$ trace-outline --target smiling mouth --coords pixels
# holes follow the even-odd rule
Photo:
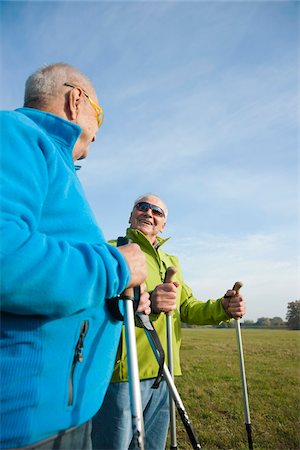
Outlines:
[[[143,219],[139,221],[141,222],[140,223],[152,226],[152,222],[148,220],[144,219]]]

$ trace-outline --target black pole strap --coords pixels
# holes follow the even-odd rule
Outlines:
[[[129,296],[122,294],[116,297],[110,299],[106,299],[106,303],[109,311],[112,316],[115,320],[122,321],[124,321],[124,316],[121,312],[119,304],[120,301],[129,300],[131,300],[133,303],[134,312],[136,312],[139,304],[140,294],[140,287],[138,286],[134,288],[134,296]]]
[[[144,314],[137,314],[137,316],[140,320],[143,326],[148,339],[150,342],[152,349],[156,352],[157,356],[157,360],[159,365],[159,368],[157,376],[152,386],[153,389],[157,389],[159,386],[162,378],[164,366],[165,358],[165,354],[159,338],[157,333],[151,321],[150,320],[148,315]]]

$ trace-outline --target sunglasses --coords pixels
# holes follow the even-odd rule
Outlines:
[[[91,98],[85,91],[85,90],[78,86],[73,85],[68,83],[64,83],[64,86],[80,89],[88,100],[93,108],[95,110],[97,119],[98,127],[100,127],[102,123],[104,118],[104,114],[102,108],[94,101]]]
[[[160,217],[165,217],[165,214],[163,210],[159,207],[155,205],[151,204],[147,202],[140,202],[136,204],[135,207],[137,210],[143,212],[147,212],[150,208],[152,211],[153,215]]]

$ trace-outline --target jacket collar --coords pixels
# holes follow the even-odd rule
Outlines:
[[[126,232],[126,236],[142,246],[147,247],[151,246],[157,250],[166,242],[170,239],[170,237],[166,238],[165,239],[158,236],[156,237],[157,241],[157,245],[153,246],[144,234],[138,230],[130,228],[127,228]]]
[[[48,135],[53,139],[58,142],[60,146],[64,147],[65,150],[72,153],[75,144],[82,131],[80,126],[64,119],[57,115],[47,112],[32,108],[25,107],[23,108],[18,108],[16,111],[25,115],[35,123]]]

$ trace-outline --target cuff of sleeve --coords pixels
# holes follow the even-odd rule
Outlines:
[[[224,296],[217,300],[218,301],[220,302],[222,309],[224,312],[226,316],[226,320],[225,318],[224,322],[228,322],[233,319],[230,313],[228,313],[228,312],[224,306],[222,300],[222,299],[227,297]]]

